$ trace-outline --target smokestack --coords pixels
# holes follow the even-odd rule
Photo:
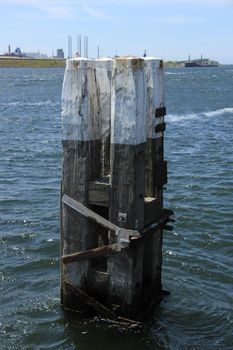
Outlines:
[[[88,38],[86,35],[84,38],[84,57],[88,58]]]
[[[8,53],[11,53],[11,48],[9,44],[8,47]]]
[[[77,38],[77,55],[81,57],[82,54],[81,49],[81,35],[78,35]]]
[[[73,54],[72,53],[72,36],[69,35],[68,38],[68,59],[72,58]]]

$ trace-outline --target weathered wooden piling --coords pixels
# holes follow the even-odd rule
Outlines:
[[[143,58],[123,57],[125,58],[94,60],[80,58],[68,60],[64,79],[62,100],[63,148],[62,182],[61,193],[61,293],[63,308],[80,310],[85,304],[109,318],[127,317],[136,318],[154,301],[158,302],[162,296],[161,272],[162,266],[162,243],[163,227],[168,221],[170,213],[163,208],[163,187],[167,180],[167,165],[164,160],[163,143],[163,134],[165,130],[164,116],[165,112],[164,101],[163,68],[161,59]]]

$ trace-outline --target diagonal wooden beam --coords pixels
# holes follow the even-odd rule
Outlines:
[[[101,315],[110,319],[116,320],[117,322],[118,317],[109,309],[90,296],[88,295],[70,282],[66,281],[65,280],[64,285],[67,291],[76,296],[82,302],[90,306],[97,312]]]
[[[66,290],[74,295],[82,302],[90,306],[91,307],[98,313],[107,319],[110,319],[120,323],[125,323],[135,327],[139,327],[141,324],[140,322],[129,319],[124,317],[118,316],[111,310],[107,307],[99,302],[95,299],[87,294],[69,281],[65,280],[64,283]]]
[[[83,205],[77,201],[64,194],[62,198],[62,202],[82,215],[86,217],[100,225],[105,228],[114,232],[116,236],[117,240],[117,247],[118,251],[119,251],[129,245],[130,241],[130,237],[140,237],[140,233],[138,231],[134,230],[127,229],[121,228],[109,221]]]
[[[64,194],[62,198],[62,202],[81,214],[104,227],[109,230],[113,231],[116,233],[118,232],[120,228],[104,218],[96,213],[90,209],[86,207],[77,201]]]

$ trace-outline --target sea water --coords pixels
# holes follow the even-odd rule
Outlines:
[[[29,349],[100,350],[187,349],[233,349],[233,343],[233,141],[233,66],[225,66],[217,68],[189,68],[165,69],[166,108],[165,158],[168,162],[168,175],[169,181],[164,194],[166,207],[174,211],[176,221],[173,232],[164,232],[162,288],[171,292],[145,322],[142,330],[131,331],[80,321],[74,315],[63,312],[60,306],[60,270],[59,201],[61,170],[61,93],[64,69],[0,69],[0,291],[0,332],[1,336],[0,349]]]

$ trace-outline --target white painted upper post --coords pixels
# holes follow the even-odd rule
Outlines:
[[[163,62],[159,59],[151,57],[144,57],[145,66],[146,88],[146,104],[147,108],[146,112],[147,116],[146,115],[147,123],[146,121],[147,131],[147,138],[152,139],[158,138],[162,136],[162,132],[156,133],[155,130],[156,126],[164,122],[164,117],[155,118],[155,113],[157,108],[164,107],[164,81],[163,66]]]
[[[130,57],[117,59],[113,60],[108,58],[93,60],[86,58],[79,57],[74,59],[68,60],[63,83],[62,102],[62,110],[63,140],[78,140],[83,141],[98,140],[110,133],[110,124],[112,125],[111,129],[112,143],[127,144],[137,144],[145,142],[146,138],[157,138],[162,136],[161,133],[155,133],[155,126],[163,122],[163,117],[155,118],[155,110],[160,107],[164,107],[164,85],[163,70],[160,59],[145,57],[141,59],[137,59]],[[113,66],[114,68],[113,83],[112,78]]]
[[[146,142],[146,122],[145,118],[146,112],[145,105],[146,107],[145,98],[145,84],[144,63],[143,59],[128,58],[119,58],[115,59],[115,66],[113,78],[112,97],[111,134],[111,143],[117,144],[134,145],[140,144]]]
[[[95,60],[80,57],[71,60],[67,60],[67,64],[64,78],[62,94],[62,114],[63,140],[74,140],[81,141],[100,140],[102,136],[110,133],[110,111],[111,99],[110,95],[111,87],[112,70],[113,60],[109,59]]]

